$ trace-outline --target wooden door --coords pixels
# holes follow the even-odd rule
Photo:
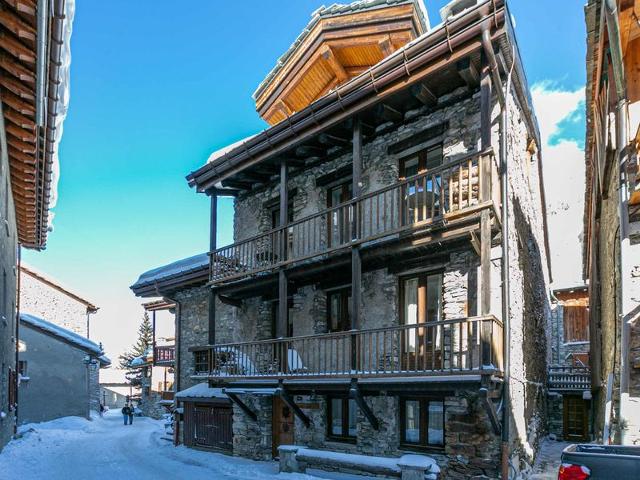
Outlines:
[[[229,451],[232,451],[232,441],[233,437],[232,424],[233,411],[231,406],[224,405],[224,406],[186,402],[185,405],[185,445],[206,448]]]
[[[280,397],[275,396],[273,397],[272,424],[272,454],[274,458],[278,458],[278,446],[283,445],[293,445],[295,442],[294,436],[295,420],[293,412]]]
[[[576,441],[588,441],[588,408],[587,401],[580,396],[572,395],[565,395],[563,398],[563,430],[565,440]]]

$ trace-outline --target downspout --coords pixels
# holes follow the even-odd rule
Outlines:
[[[175,340],[175,356],[174,379],[174,409],[178,407],[178,400],[175,394],[180,391],[181,386],[180,381],[180,347],[181,337],[180,333],[181,329],[181,304],[177,299],[164,296],[163,299],[175,304],[175,330],[174,334]],[[174,421],[174,444],[176,447],[179,443],[179,429],[180,421],[179,423],[180,413],[175,412],[173,417]]]
[[[506,134],[508,117],[506,99],[510,91],[512,74],[515,63],[515,55],[508,74],[506,88],[503,92],[498,65],[490,35],[491,19],[486,19],[482,25],[482,46],[488,62],[492,79],[501,108],[500,139],[501,211],[502,233],[501,238],[502,258],[502,266],[501,270],[502,282],[502,304],[504,373],[501,430],[501,478],[505,480],[509,479],[510,403],[509,383],[510,379],[510,345],[509,268],[508,241],[508,215],[507,138]]]
[[[37,5],[37,51],[36,94],[36,125],[43,126],[46,113],[45,90],[46,76],[45,74],[47,61],[48,15],[48,0],[38,0]]]
[[[617,270],[620,274],[620,280],[617,290],[617,296],[621,299],[618,312],[621,325],[620,342],[620,424],[624,425],[627,421],[627,413],[629,409],[629,364],[630,318],[625,317],[633,310],[630,300],[626,294],[625,261],[629,259],[631,254],[628,233],[628,218],[626,210],[628,195],[625,175],[626,155],[626,147],[629,142],[627,128],[627,109],[626,84],[620,33],[617,4],[615,0],[605,0],[603,6],[606,19],[612,65],[617,98],[616,113],[616,146],[618,158],[618,196],[618,208],[620,255]],[[626,430],[622,428],[620,442],[625,445]]]
[[[15,377],[15,412],[14,435],[18,433],[17,429],[18,425],[19,391],[18,393],[19,383],[19,375],[18,371],[19,359],[19,351],[20,339],[19,335],[20,315],[20,300],[21,278],[21,245],[18,243],[17,252],[17,260],[16,305],[16,309],[15,316],[16,314],[15,339],[15,368],[16,372]]]

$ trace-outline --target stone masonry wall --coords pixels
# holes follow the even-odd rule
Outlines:
[[[9,369],[15,371],[16,329],[16,307],[15,303],[17,274],[17,232],[14,201],[11,189],[9,165],[2,109],[0,104],[0,279],[6,287],[0,290],[0,451],[11,438],[16,421],[14,411],[8,408],[9,378]]]

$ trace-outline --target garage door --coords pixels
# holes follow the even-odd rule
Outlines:
[[[185,425],[185,435],[184,439],[185,445],[197,447],[231,451],[232,449],[232,418],[233,412],[231,406],[225,406],[206,404],[202,404],[187,402],[185,405],[184,417]]]

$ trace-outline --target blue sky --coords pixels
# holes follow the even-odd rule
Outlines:
[[[310,13],[321,5],[321,0],[246,0],[242,2],[197,1],[180,6],[168,0],[111,0],[107,2],[78,2],[72,35],[71,98],[60,150],[61,174],[54,226],[45,252],[24,252],[24,260],[102,306],[95,329],[113,356],[130,342],[141,312],[128,287],[144,270],[206,250],[208,242],[208,199],[188,188],[184,176],[204,163],[210,152],[265,127],[255,111],[251,93],[309,20]],[[582,0],[513,0],[510,7],[516,19],[516,32],[530,85],[543,83],[550,89],[574,91],[584,85],[585,32]],[[558,124],[549,142],[567,140],[583,141],[584,116],[575,112]],[[229,243],[232,233],[230,227],[231,201],[221,201],[222,226],[218,243]],[[425,0],[432,24],[438,23],[438,9],[447,2]]]

